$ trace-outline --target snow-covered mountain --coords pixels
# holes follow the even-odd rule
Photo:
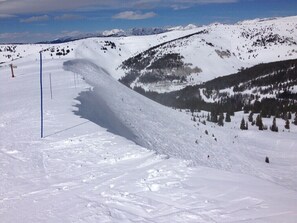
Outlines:
[[[176,30],[188,30],[198,28],[198,26],[193,24],[189,24],[185,26],[175,26],[167,28],[167,29],[171,31]]]
[[[169,31],[169,29],[163,28],[133,28],[131,29],[126,30],[118,29],[106,30],[102,32],[90,33],[76,34],[69,36],[65,36],[49,41],[41,42],[41,44],[51,44],[64,43],[78,40],[96,37],[121,37],[134,36],[153,35],[163,33]],[[187,29],[192,28],[189,25]]]
[[[93,49],[93,59],[105,58],[109,61],[104,69],[113,69],[112,74],[118,79],[125,76],[130,81],[123,81],[131,87],[140,86],[146,90],[151,90],[159,92],[170,91],[183,88],[188,85],[192,85],[207,81],[217,77],[235,73],[243,68],[247,68],[262,63],[292,59],[297,58],[297,38],[296,34],[297,24],[297,16],[283,18],[261,19],[240,22],[234,25],[218,24],[218,23],[200,27],[193,25],[168,29],[133,29],[129,31],[115,30],[104,32],[105,37],[96,37],[72,41],[78,38],[68,37],[55,42],[60,44],[0,45],[0,62],[6,62],[30,55],[44,49],[50,49],[44,56],[54,58],[64,57],[71,52],[77,54],[85,47]],[[108,42],[112,42],[113,48],[108,47]],[[91,34],[84,37],[91,37]],[[60,42],[71,41],[66,43]]]
[[[246,22],[234,25],[215,25],[185,29],[176,29],[165,33],[145,36],[113,37],[96,37],[58,44],[44,44],[0,45],[0,51],[0,137],[0,219],[4,222],[161,222],[277,222],[294,223],[297,216],[296,142],[297,126],[293,124],[294,116],[289,119],[289,129],[285,126],[286,121],[281,118],[263,117],[262,123],[267,127],[276,121],[278,132],[260,130],[249,121],[247,130],[240,130],[241,121],[250,119],[250,115],[241,111],[234,114],[231,122],[224,122],[224,128],[208,120],[209,112],[174,109],[159,104],[122,85],[118,80],[124,80],[127,71],[139,71],[131,82],[135,86],[148,87],[142,81],[144,72],[163,71],[174,71],[176,75],[187,71],[191,73],[191,82],[185,75],[184,86],[207,80],[200,88],[215,86],[222,91],[232,87],[234,83],[244,90],[249,87],[250,80],[246,80],[249,69],[245,69],[235,77],[227,75],[243,67],[248,67],[260,62],[293,59],[295,54],[288,55],[287,50],[293,51],[296,38],[296,24],[292,33],[284,31],[295,24],[295,17],[271,20]],[[269,64],[269,68],[281,66],[280,72],[272,73],[263,65],[258,65],[252,81],[260,81],[270,75],[280,78],[282,73],[291,75],[296,60]],[[262,29],[270,24],[279,36],[273,43],[265,38],[265,47],[258,43],[257,38],[240,34],[252,27]],[[43,51],[43,76],[44,138],[40,139],[39,51]],[[162,79],[164,90],[159,83],[152,83],[151,88],[167,91],[174,89],[179,82],[172,77],[170,82]],[[254,49],[257,56],[248,58],[247,46]],[[222,75],[226,86],[221,86],[220,79],[210,79]],[[10,63],[14,65],[15,78],[11,77]],[[294,81],[290,79],[286,83],[295,89]],[[215,100],[211,91],[209,100]],[[254,120],[258,117],[256,113],[251,115]],[[197,87],[188,86],[184,91]],[[208,80],[207,68],[211,76]],[[234,31],[233,40],[229,37]],[[200,59],[209,54],[209,58]],[[237,49],[242,44],[246,47]],[[246,45],[241,43],[246,39]]]
[[[182,88],[186,86],[204,82],[220,76],[236,73],[241,69],[246,68],[262,63],[284,60],[293,59],[297,58],[297,17],[289,17],[270,20],[259,20],[247,21],[233,25],[216,24],[192,29],[193,33],[159,45],[151,48],[132,58],[124,62],[122,68],[126,70],[126,76],[122,81],[131,87],[140,86],[146,90],[150,90],[159,92],[166,91],[170,91]],[[163,85],[168,86],[164,89]]]

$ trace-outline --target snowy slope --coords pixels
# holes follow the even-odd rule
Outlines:
[[[264,154],[258,153],[251,161],[250,154],[250,147],[247,148],[239,142],[236,146],[232,145],[238,129],[231,135],[225,133],[223,129],[215,130],[205,126],[198,126],[190,120],[190,117],[183,114],[179,114],[176,110],[162,106],[132,91],[128,88],[122,85],[112,78],[105,70],[86,60],[75,60],[64,63],[65,69],[82,75],[90,85],[95,87],[91,91],[81,93],[77,99],[82,104],[77,106],[79,110],[76,114],[108,128],[112,132],[118,134],[127,138],[144,147],[155,151],[159,154],[164,154],[170,157],[181,158],[190,161],[195,165],[201,165],[235,172],[246,173],[267,179],[276,178],[273,181],[280,183],[293,188],[295,183],[291,185],[286,181],[295,174],[296,168],[289,171],[280,167],[273,171],[262,162]],[[290,155],[295,143],[294,137],[296,133],[294,127],[292,127],[294,131],[290,136],[285,138],[292,144],[288,149]],[[264,141],[274,136],[269,134],[264,136],[264,140],[263,144],[268,144],[262,149],[267,149],[271,144]],[[219,138],[219,141],[213,141],[213,138],[205,136],[205,130]],[[288,178],[282,180],[283,175],[282,171],[289,173]],[[256,165],[250,165],[253,160],[262,161]],[[277,149],[277,156],[282,154],[285,151]],[[297,157],[294,155],[293,163]],[[215,128],[214,124],[211,128]],[[207,158],[209,155],[211,159]]]
[[[164,43],[148,50],[127,61],[124,65],[127,74],[138,66],[144,65],[140,71],[136,70],[138,74],[133,83],[127,83],[130,87],[141,86],[146,90],[150,90],[160,92],[176,90],[186,86],[208,81],[217,77],[239,72],[238,70],[256,65],[262,63],[284,60],[293,59],[297,58],[297,35],[297,16],[261,21],[257,20],[253,21],[247,21],[233,25],[217,24],[191,29],[195,35],[188,36]],[[183,64],[182,67],[186,68],[183,73],[187,80],[173,82],[170,77],[180,80],[174,77],[182,75],[165,64],[157,69],[152,69],[151,65],[170,54],[177,54],[181,56]],[[139,78],[151,72],[159,76],[165,72],[168,78],[162,81],[143,81]],[[191,71],[187,68],[200,68],[199,72]],[[160,88],[160,84],[171,86],[166,88]],[[177,69],[181,69],[181,65],[177,65]],[[162,73],[160,69],[166,69]]]
[[[124,70],[117,69],[123,61],[141,52],[161,43],[172,40],[174,39],[193,32],[193,30],[181,31],[177,31],[160,34],[144,36],[113,37],[102,37],[83,39],[65,43],[53,44],[18,44],[0,45],[0,65],[7,62],[15,63],[13,61],[23,58],[31,57],[32,60],[39,58],[38,51],[44,51],[42,56],[46,59],[62,59],[73,58],[75,54],[79,58],[88,58],[95,62],[100,64],[107,70],[112,71],[112,74],[118,79],[124,75]],[[87,56],[84,49],[87,49],[88,54]]]
[[[177,30],[155,36],[130,37],[96,38],[55,45],[18,45],[13,55],[23,52],[23,57],[13,61],[16,78],[10,78],[10,59],[2,57],[6,63],[0,65],[0,173],[0,219],[4,222],[167,222],[295,222],[297,217],[297,180],[295,176],[297,171],[296,139],[297,127],[292,125],[289,131],[284,128],[283,120],[277,119],[280,131],[276,133],[269,131],[260,131],[252,125],[248,131],[238,130],[242,116],[247,120],[247,115],[240,112],[221,128],[211,122],[201,123],[206,119],[205,112],[195,113],[197,117],[195,123],[190,113],[165,107],[147,99],[121,84],[116,79],[121,77],[124,71],[118,67],[126,59],[159,44],[199,31],[202,27],[186,30]],[[44,71],[43,76],[44,98],[45,138],[40,139],[39,50],[44,50]],[[265,125],[272,123],[272,119],[263,119]],[[266,156],[270,157],[270,165],[264,162]],[[50,74],[52,85],[52,99],[50,88]]]
[[[288,158],[282,156],[282,162],[267,166],[262,159],[263,154],[258,156],[252,150],[257,149],[257,144],[237,153],[235,148],[243,142],[240,136],[235,146],[228,142],[224,129],[215,129],[208,125],[197,130],[187,114],[166,108],[138,95],[126,87],[122,86],[96,65],[86,60],[77,60],[67,61],[64,66],[68,70],[76,71],[74,73],[63,70],[63,60],[44,60],[45,139],[39,139],[39,90],[38,61],[27,59],[17,61],[19,73],[15,79],[10,78],[8,66],[1,69],[0,81],[4,84],[0,89],[1,98],[0,121],[1,176],[0,211],[1,220],[5,222],[116,222],[213,222],[294,222],[297,214],[296,206],[297,192],[289,188],[296,188],[297,183],[288,181],[294,178],[296,157],[292,156],[294,152],[296,128],[291,135],[284,134],[291,144],[286,150]],[[239,172],[245,159],[254,160],[250,168],[246,167],[250,173],[245,175],[222,171],[228,165],[230,170]],[[128,128],[132,131],[131,139],[139,144],[146,144],[151,151],[146,150],[128,139],[121,137],[123,128]],[[221,140],[226,137],[217,147],[211,137],[204,134],[204,128]],[[223,152],[226,148],[218,149],[224,142],[229,143],[234,155]],[[279,156],[283,141],[279,141],[281,147],[275,147],[275,156],[271,157],[273,163]],[[53,100],[50,96],[49,79],[48,73],[52,73]],[[261,173],[256,175],[269,181],[253,177],[252,169],[262,168]],[[195,136],[202,136],[195,148],[190,145]],[[281,163],[285,164],[287,177],[279,169]],[[76,74],[81,72],[92,88]],[[154,154],[156,150],[161,153],[178,158],[174,159],[167,156]],[[215,165],[215,169],[202,167],[206,165]],[[267,149],[268,143],[264,140],[262,145]],[[234,129],[229,137],[239,132]],[[188,158],[192,161],[184,161],[179,158]],[[201,165],[193,167],[193,161]],[[174,147],[175,143],[182,148]]]

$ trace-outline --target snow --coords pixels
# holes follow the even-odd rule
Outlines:
[[[167,29],[171,31],[175,31],[177,30],[182,31],[194,29],[198,28],[199,27],[193,24],[189,24],[185,26],[178,26],[170,27]]]
[[[288,17],[269,20],[244,22],[232,25],[220,24],[215,24],[207,26],[192,28],[188,30],[177,27],[166,34],[175,35],[184,32],[183,38],[177,38],[169,42],[164,41],[162,45],[158,45],[145,54],[149,59],[151,63],[168,54],[177,54],[181,55],[184,64],[193,68],[198,68],[202,70],[199,74],[188,74],[186,85],[190,85],[197,84],[211,80],[217,77],[236,73],[243,68],[248,68],[261,63],[266,63],[284,60],[295,59],[297,56],[296,46],[297,42],[296,29],[296,17]],[[161,92],[158,85],[163,83],[154,83],[149,85],[136,81],[132,85],[139,85],[144,84],[144,88]],[[167,83],[166,91],[172,91],[176,90],[175,83]],[[187,36],[186,33],[191,31],[192,36]],[[153,84],[157,85],[154,88]]]
[[[296,85],[292,87],[291,92],[293,93],[297,93],[297,86]]]
[[[120,29],[113,29],[111,30],[106,30],[102,32],[104,33],[101,33],[105,36],[108,36],[118,34],[124,33],[124,30]]]
[[[140,87],[146,91],[152,91],[160,93],[164,93],[174,91],[180,90],[186,87],[188,85],[185,83],[179,83],[178,81],[173,83],[169,81],[159,81],[158,83],[154,83],[150,84],[151,83],[145,84],[139,83],[135,83],[135,86],[132,82],[131,86],[132,90],[134,87]]]
[[[26,50],[27,55],[13,62],[17,67],[15,71],[16,78],[11,78],[8,61],[0,67],[0,215],[1,222],[138,222],[281,222],[294,223],[297,217],[297,181],[296,177],[297,167],[296,139],[297,127],[292,124],[290,130],[284,129],[284,120],[276,119],[280,132],[260,131],[254,126],[250,126],[248,131],[239,130],[241,118],[247,119],[248,114],[238,113],[223,128],[209,122],[204,125],[200,122],[191,122],[191,114],[162,106],[136,93],[116,81],[116,67],[121,60],[110,60],[118,53],[117,49],[109,52],[97,51],[95,47],[101,47],[105,39],[92,38],[69,43],[75,49],[65,57],[51,57],[48,52],[44,52],[44,71],[43,75],[44,99],[45,137],[40,139],[39,49],[47,47],[42,45],[22,45],[18,47]],[[149,47],[150,42],[154,37],[140,37],[138,44],[131,38],[112,38],[117,46],[122,46],[123,57],[127,57]],[[157,35],[158,40],[172,38],[169,33]],[[50,91],[49,73],[52,77],[53,98],[51,100]],[[193,113],[205,120],[207,112]],[[272,119],[262,119],[267,126],[272,123]],[[270,159],[270,164],[263,162],[267,155]],[[145,42],[141,48],[137,47]]]

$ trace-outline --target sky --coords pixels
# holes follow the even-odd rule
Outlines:
[[[29,43],[50,40],[65,36],[70,36],[89,33],[95,33],[113,29],[124,29],[150,27],[165,27],[191,24],[204,25],[215,22],[228,23],[234,23],[242,20],[258,18],[292,16],[297,15],[297,0],[0,0],[0,43]]]

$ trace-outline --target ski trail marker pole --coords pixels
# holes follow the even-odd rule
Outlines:
[[[42,51],[38,52],[40,53],[40,88],[41,104],[41,138],[43,138],[43,93],[42,78]]]
[[[52,98],[53,100],[52,91],[52,84],[51,73],[49,73],[50,87],[51,100]]]
[[[18,67],[16,66],[15,66],[12,64],[10,64],[11,72],[12,78],[14,78],[15,77],[14,72],[14,70],[13,69]]]

